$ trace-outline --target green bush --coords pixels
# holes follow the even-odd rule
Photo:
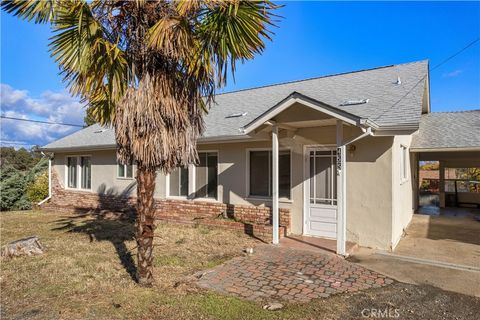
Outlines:
[[[16,209],[15,205],[17,201],[21,199],[24,192],[25,184],[25,178],[21,172],[16,171],[11,174],[10,177],[0,182],[0,211]]]
[[[43,174],[37,175],[32,184],[31,182],[27,187],[26,194],[29,201],[33,203],[37,203],[44,199],[48,196],[48,174],[49,173],[45,172]]]

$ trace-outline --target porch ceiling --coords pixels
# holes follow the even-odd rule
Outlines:
[[[265,127],[264,125],[269,121],[273,121],[276,123],[295,128],[335,125],[337,120],[342,120],[345,124],[363,126],[368,120],[364,119],[339,109],[330,106],[295,92],[288,97],[247,125],[244,129],[244,133],[255,132],[262,131]],[[375,125],[373,122],[369,124]]]

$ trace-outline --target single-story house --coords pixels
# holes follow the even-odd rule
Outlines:
[[[454,151],[456,159],[465,151],[472,162],[480,160],[480,138],[479,110],[461,117],[468,124],[454,124],[459,132],[451,132],[447,141],[430,140],[432,122],[437,135],[442,136],[443,128],[451,126],[459,113],[436,114],[433,121],[430,115],[429,80],[428,61],[414,62],[272,85],[220,94],[205,117],[206,131],[198,141],[199,163],[178,169],[170,175],[158,174],[155,195],[159,219],[226,226],[236,228],[240,225],[254,235],[276,243],[286,234],[322,237],[337,240],[337,253],[345,255],[345,242],[349,241],[365,246],[390,250],[396,246],[418,203],[418,161],[423,154],[448,155]],[[102,209],[125,209],[135,203],[135,166],[116,164],[114,129],[93,125],[46,145],[41,149],[54,154],[51,164],[51,198],[43,204],[48,208],[69,210]],[[426,132],[421,131],[425,122]]]

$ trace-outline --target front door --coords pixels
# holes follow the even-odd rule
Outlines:
[[[305,172],[306,180],[305,186],[306,192],[306,201],[304,217],[305,227],[304,234],[330,238],[336,238],[337,234],[337,209],[336,166],[336,150],[321,148],[306,148],[306,168]]]

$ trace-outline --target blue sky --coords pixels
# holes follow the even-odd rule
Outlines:
[[[287,2],[278,13],[284,17],[274,30],[273,42],[268,43],[264,54],[254,60],[238,66],[235,84],[231,78],[225,90],[229,91],[257,86],[418,60],[429,59],[432,68],[480,36],[480,2],[397,2],[393,3],[373,2]],[[2,113],[32,119],[42,119],[58,122],[83,123],[83,106],[68,95],[58,73],[58,69],[48,52],[49,27],[21,21],[1,12],[1,53]],[[432,72],[430,76],[432,111],[442,111],[480,109],[480,41],[474,46]],[[2,119],[2,145],[6,141],[31,144],[42,144],[72,132],[75,128],[23,123]]]

